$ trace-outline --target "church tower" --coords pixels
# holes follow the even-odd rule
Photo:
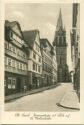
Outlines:
[[[62,19],[61,8],[60,11],[57,23],[56,32],[55,30],[55,35],[54,39],[53,46],[55,46],[56,51],[57,65],[57,70],[58,70],[57,74],[58,82],[68,82],[68,73],[67,58],[67,50],[66,35],[66,31],[64,26],[63,25]]]

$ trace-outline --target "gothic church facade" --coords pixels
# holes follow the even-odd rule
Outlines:
[[[64,26],[63,25],[62,18],[61,9],[60,11],[57,23],[57,25],[55,33],[55,35],[54,39],[53,44],[55,47],[56,51],[57,65],[57,70],[58,70],[57,74],[58,82],[68,82],[69,80],[69,74],[67,62],[67,50],[66,35],[66,31]]]

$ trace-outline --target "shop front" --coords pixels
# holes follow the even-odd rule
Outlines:
[[[38,88],[42,87],[42,76],[41,75],[36,73],[32,73],[32,88]]]
[[[26,84],[27,80],[26,81],[26,76],[16,74],[12,73],[7,73],[9,72],[6,73],[5,71],[5,78],[3,79],[5,79],[4,83],[6,84],[4,84],[5,90],[5,95],[8,95],[16,93],[23,92],[24,90],[24,85]]]
[[[48,86],[52,84],[53,82],[53,75],[52,74],[45,71],[43,71],[43,78],[42,83],[43,81],[43,86]]]

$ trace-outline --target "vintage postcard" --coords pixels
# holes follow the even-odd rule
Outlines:
[[[83,93],[84,85],[81,79],[80,71],[80,57],[81,45],[84,45],[81,41],[82,37],[81,32],[83,33],[81,26],[81,24],[83,28],[83,20],[80,18],[83,18],[83,5],[84,5],[83,1],[74,1],[76,2],[71,1],[67,2],[64,0],[64,2],[56,1],[46,1],[48,2],[42,1],[31,1],[25,0],[17,1],[13,0],[13,1],[8,0],[1,3],[2,11],[1,16],[1,42],[2,48],[0,51],[2,51],[2,62],[1,60],[3,76],[1,86],[1,123],[4,124],[84,124],[83,116],[84,106],[83,108],[84,91]],[[84,58],[82,55],[82,59]]]

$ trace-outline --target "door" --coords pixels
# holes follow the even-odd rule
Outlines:
[[[20,92],[21,90],[21,78],[17,78],[17,91]]]

